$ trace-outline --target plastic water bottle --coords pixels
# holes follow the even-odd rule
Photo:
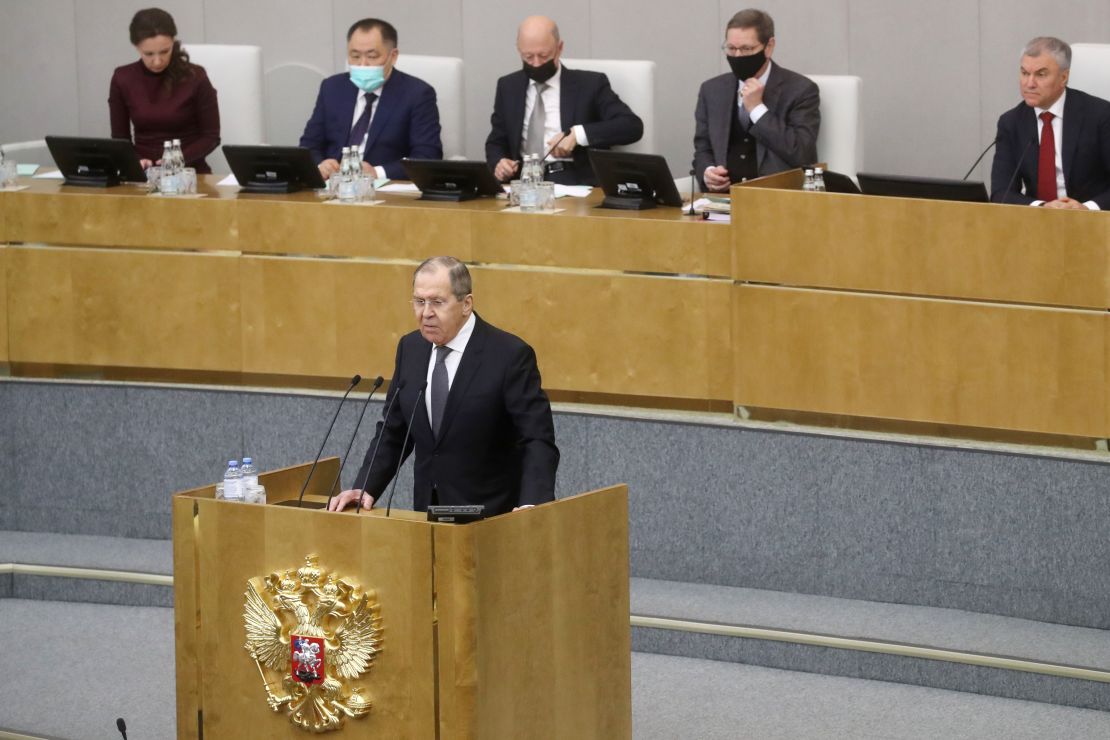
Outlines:
[[[174,160],[174,165],[175,173],[180,174],[185,167],[185,163],[180,139],[173,139],[172,144]]]
[[[230,501],[242,501],[244,498],[242,473],[236,460],[230,460],[223,479],[224,484],[223,493],[224,499]]]
[[[805,168],[804,173],[803,191],[812,192],[816,190],[814,171],[812,168]]]
[[[258,486],[258,473],[251,457],[243,457],[242,464],[240,469],[244,487]]]
[[[338,192],[338,196],[341,201],[354,201],[357,189],[353,167],[352,147],[344,147],[341,154],[339,178]]]
[[[817,166],[814,170],[814,190],[817,192],[825,192],[826,188],[824,178],[824,173],[823,168]]]
[[[163,153],[161,161],[161,176],[159,186],[161,193],[166,196],[179,194],[179,179],[176,166],[176,159],[173,150],[173,144],[172,140],[166,140],[164,143]]]

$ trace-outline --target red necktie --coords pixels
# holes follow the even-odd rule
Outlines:
[[[1057,200],[1056,151],[1052,122],[1054,114],[1046,111],[1039,116],[1043,122],[1041,136],[1038,169],[1037,199],[1047,203]]]

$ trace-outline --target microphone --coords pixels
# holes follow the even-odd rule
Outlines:
[[[1033,143],[1037,140],[1037,135],[1035,130],[1034,135],[1029,140],[1016,166],[1003,194],[1003,202],[1007,202],[1005,200],[1010,192],[1019,172],[1024,159]]]
[[[319,450],[315,458],[298,497],[298,508],[302,507],[303,498],[309,482],[321,457],[328,438],[335,424],[340,411],[344,403],[351,392],[361,381],[361,376],[357,374],[352,377],[351,383],[337,407],[331,423],[328,428]]]
[[[547,158],[561,142],[565,138],[569,135],[571,131],[569,129],[561,133],[560,137],[553,143],[548,151],[544,155],[540,160],[541,166],[544,161],[545,162]]]
[[[971,167],[962,179],[965,182],[984,157],[997,143],[997,138],[995,138],[979,156]]]
[[[696,169],[690,169],[691,185],[691,194],[689,210],[687,211],[685,215],[693,216],[697,215],[694,208],[696,181]]]
[[[372,396],[384,383],[384,377],[378,376],[374,381],[373,387],[364,403],[356,423],[355,428],[343,457],[339,470],[336,475],[329,492],[328,502],[329,506],[332,498],[339,483],[343,469],[347,460]]]
[[[428,385],[426,380],[422,385],[417,397],[414,408],[407,425],[405,437],[401,449],[402,453],[399,460],[393,479],[393,484],[387,498],[387,503],[386,516],[390,517],[392,499],[396,488],[400,469],[404,461],[404,453],[411,431],[417,410],[421,408],[423,397]]]
[[[374,466],[374,461],[377,457],[377,448],[382,447],[382,427],[385,423],[380,421],[377,427],[377,434],[375,435],[374,450],[370,455],[370,463],[366,465],[366,477],[362,479],[362,484],[359,488],[359,502],[355,507],[354,514],[362,514],[362,497],[366,495],[366,484],[370,482],[370,473]],[[390,397],[390,403],[385,404],[385,412],[381,417],[385,419],[390,418],[390,413],[393,409],[393,404],[397,403],[397,396],[400,396],[405,386],[405,378],[397,378],[397,388]]]
[[[127,740],[126,724],[123,718],[117,718],[116,723],[117,729],[122,734],[123,740]]]

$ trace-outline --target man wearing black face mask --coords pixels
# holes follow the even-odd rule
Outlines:
[[[816,143],[820,122],[818,87],[810,79],[770,62],[775,46],[773,20],[767,13],[751,8],[736,13],[728,23],[723,46],[731,71],[704,82],[700,88],[695,115],[696,121],[694,168],[708,191],[725,191],[733,183],[814,163],[817,159]]]
[[[633,143],[642,137],[643,123],[613,91],[606,75],[596,72],[568,69],[560,64],[563,47],[556,24],[548,17],[534,16],[525,19],[518,30],[517,45],[523,64],[523,69],[498,79],[490,132],[486,142],[486,160],[497,178],[506,182],[518,174],[522,154],[543,155],[552,150],[544,163],[545,179],[564,184],[596,184],[585,148],[602,148]]]

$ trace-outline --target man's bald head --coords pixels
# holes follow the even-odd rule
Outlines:
[[[553,20],[547,17],[538,15],[528,17],[523,21],[518,29],[518,47],[524,39],[532,43],[553,43],[558,44],[560,37],[558,26]]]
[[[557,68],[563,46],[556,23],[551,19],[544,16],[532,16],[525,19],[518,28],[517,49],[524,63],[529,66],[538,68],[553,59]]]

